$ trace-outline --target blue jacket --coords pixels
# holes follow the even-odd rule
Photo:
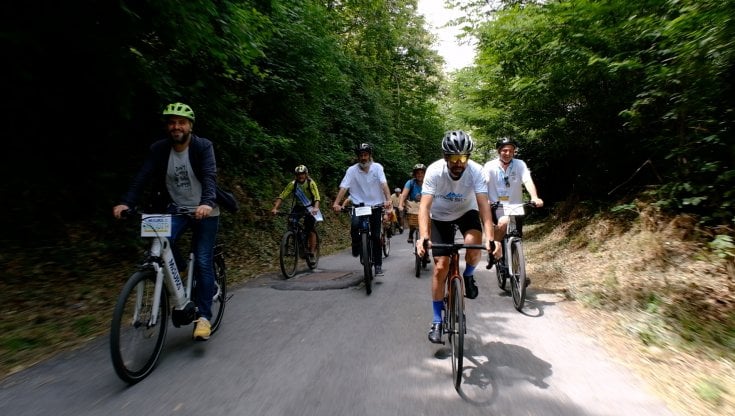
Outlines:
[[[132,208],[138,203],[143,192],[148,184],[152,181],[154,194],[153,209],[158,210],[164,210],[172,201],[166,187],[166,176],[170,152],[172,148],[171,140],[167,138],[154,142],[150,147],[150,151],[144,163],[134,178],[129,189],[122,199],[122,203]],[[200,204],[215,207],[216,199],[216,164],[212,142],[205,138],[201,138],[192,134],[188,149],[190,162],[195,175],[202,185],[202,193]]]

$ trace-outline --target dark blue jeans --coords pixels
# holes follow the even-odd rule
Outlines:
[[[178,241],[185,231],[191,228],[192,232],[191,240],[194,257],[194,275],[196,286],[193,299],[198,309],[198,315],[210,320],[212,315],[211,308],[213,297],[215,293],[215,278],[213,262],[213,250],[218,230],[219,216],[209,217],[201,220],[197,220],[187,215],[173,215],[171,243],[177,264],[180,270],[187,263],[178,246]]]

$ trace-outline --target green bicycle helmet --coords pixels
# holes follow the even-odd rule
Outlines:
[[[178,102],[169,104],[163,111],[163,116],[180,116],[188,119],[194,122],[195,120],[195,116],[194,112],[191,107],[183,103]]]

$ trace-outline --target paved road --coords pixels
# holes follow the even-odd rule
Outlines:
[[[385,273],[369,297],[358,284],[361,267],[346,251],[321,259],[317,275],[304,273],[285,283],[278,275],[263,276],[233,290],[221,330],[207,343],[195,343],[190,340],[190,328],[171,328],[158,368],[138,385],[128,386],[115,376],[109,360],[107,338],[96,340],[83,349],[65,354],[7,378],[0,385],[0,415],[110,415],[271,415],[275,416],[378,415],[608,415],[665,416],[674,414],[660,401],[647,393],[639,380],[609,358],[595,340],[583,335],[557,304],[563,299],[531,287],[526,315],[514,311],[511,299],[497,288],[493,274],[483,269],[477,274],[481,295],[468,303],[468,335],[466,339],[466,372],[460,394],[451,384],[451,364],[446,347],[428,343],[426,335],[432,316],[429,297],[430,269],[417,279],[413,275],[412,253],[402,234],[393,239],[393,252],[384,262]]]

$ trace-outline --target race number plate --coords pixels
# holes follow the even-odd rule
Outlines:
[[[503,213],[497,215],[507,215],[520,216],[524,215],[524,208],[523,204],[503,204],[501,205],[503,212]]]
[[[369,206],[361,206],[359,207],[355,207],[355,214],[356,216],[360,216],[371,215],[372,213],[372,208]]]
[[[151,214],[142,214],[141,231],[141,237],[170,237],[172,232],[172,219],[171,215]]]

